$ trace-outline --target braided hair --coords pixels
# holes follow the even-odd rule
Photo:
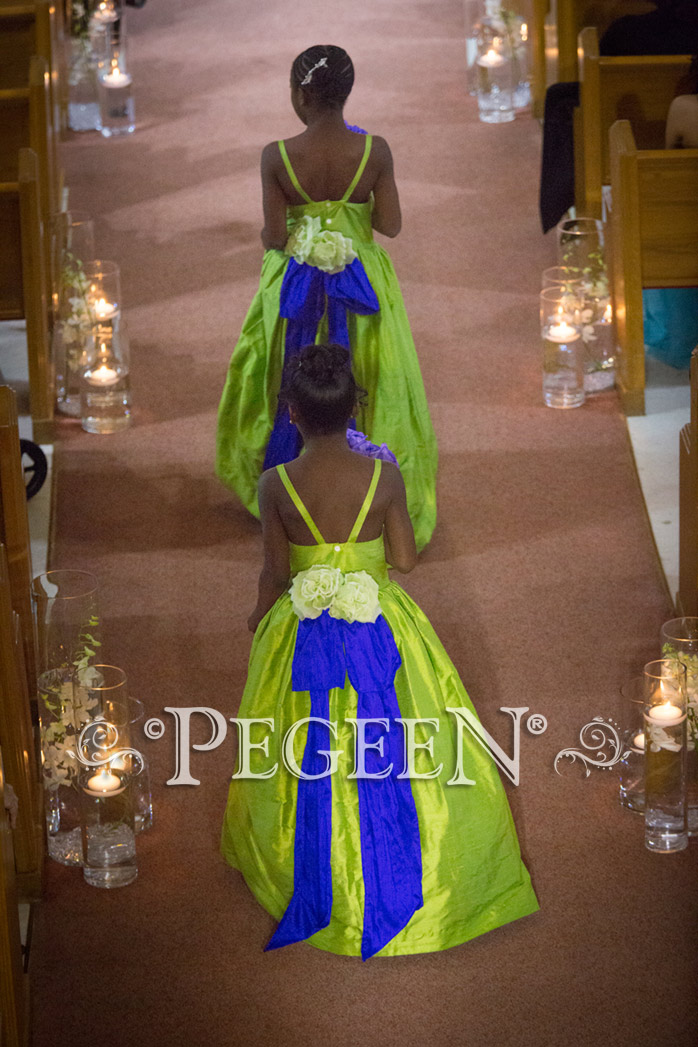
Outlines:
[[[280,400],[295,410],[309,432],[318,435],[328,435],[345,429],[357,403],[366,393],[356,382],[352,373],[349,352],[341,344],[309,344],[288,361],[284,369]]]
[[[297,56],[293,63],[291,73],[291,82],[294,87],[302,86],[313,101],[322,108],[337,109],[341,110],[352,88],[354,81],[354,67],[349,55],[342,48],[332,45],[314,45]]]

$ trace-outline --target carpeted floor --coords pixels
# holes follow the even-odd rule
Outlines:
[[[157,825],[139,840],[139,879],[122,891],[101,892],[84,885],[80,872],[50,864],[45,901],[38,907],[32,950],[34,1047],[300,1045],[311,1043],[499,1047],[695,1045],[698,1034],[696,983],[696,846],[675,856],[651,856],[643,846],[643,821],[618,807],[616,773],[554,767],[554,758],[592,717],[617,715],[617,686],[657,653],[658,626],[670,613],[631,460],[624,421],[613,393],[572,412],[550,411],[541,403],[537,296],[541,269],[554,261],[554,244],[539,233],[536,207],[540,130],[529,116],[500,127],[481,125],[463,82],[464,51],[461,2],[283,0],[151,0],[143,11],[128,11],[139,128],[129,141],[74,136],[62,150],[73,206],[95,214],[101,254],[121,262],[133,351],[135,427],[119,436],[96,438],[66,419],[56,448],[57,494],[53,566],[93,569],[101,581],[108,659],[126,668],[134,691],[168,725],[164,738],[142,744],[152,763]],[[541,912],[446,953],[361,963],[299,945],[266,955],[261,951],[274,925],[237,876],[218,859],[218,834],[234,752],[232,734],[220,748],[191,757],[199,787],[166,787],[174,768],[174,726],[165,706],[212,706],[234,716],[244,680],[250,639],[244,624],[254,600],[260,553],[259,528],[216,482],[212,471],[215,412],[230,352],[257,282],[261,258],[258,159],[263,144],[299,129],[287,96],[292,57],[316,41],[341,43],[355,58],[357,81],[346,118],[385,135],[393,147],[404,215],[404,231],[390,246],[406,297],[440,446],[439,521],[433,542],[405,586],[426,610],[466,682],[486,727],[510,750],[511,722],[500,706],[526,706],[548,718],[546,733],[521,735],[521,784],[507,788]]]

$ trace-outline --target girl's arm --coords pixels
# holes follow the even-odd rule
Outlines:
[[[261,234],[261,238],[265,249],[273,249],[284,250],[288,237],[286,219],[286,199],[276,174],[276,166],[280,157],[277,143],[270,143],[263,151],[261,161],[261,172],[263,199],[264,227]]]
[[[254,632],[262,619],[289,585],[290,565],[288,540],[278,510],[276,496],[279,482],[276,470],[267,470],[260,478],[258,489],[260,512],[263,536],[264,562],[259,579],[257,605],[247,620],[250,631]]]
[[[398,192],[394,178],[392,154],[386,141],[379,137],[374,137],[372,150],[374,158],[378,159],[380,166],[380,171],[373,188],[374,204],[372,215],[372,226],[378,232],[391,238],[397,236],[401,228],[401,215]]]
[[[389,475],[391,486],[391,498],[384,522],[384,540],[386,548],[386,560],[393,567],[402,573],[409,573],[417,563],[417,552],[412,524],[407,508],[405,486],[398,468],[390,465]],[[383,469],[387,471],[385,463]]]

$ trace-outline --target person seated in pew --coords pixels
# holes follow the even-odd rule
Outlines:
[[[547,89],[545,102],[540,197],[540,214],[544,234],[552,228],[575,203],[574,170],[573,111],[579,104],[579,82],[554,83]],[[645,14],[623,16],[612,23],[600,39],[599,54],[606,57],[637,55],[664,55],[698,53],[698,0],[653,0],[657,10]]]
[[[698,343],[698,288],[668,288],[664,289],[646,289],[643,293],[643,315],[645,343],[652,356],[673,367],[682,369],[689,368],[692,350]],[[670,107],[666,123],[665,145],[667,149],[680,148],[698,148],[698,56],[694,56],[688,73],[677,85],[677,94]]]

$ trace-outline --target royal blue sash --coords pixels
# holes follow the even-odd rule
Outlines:
[[[421,850],[418,819],[409,779],[398,779],[404,763],[404,735],[394,720],[400,713],[393,682],[401,661],[392,633],[382,614],[375,623],[351,623],[333,618],[325,610],[319,618],[299,620],[292,669],[292,690],[310,692],[310,716],[330,720],[329,689],[344,687],[347,675],[358,696],[357,718],[387,718],[390,730],[378,724],[367,726],[367,743],[384,738],[384,755],[373,749],[366,750],[366,771],[375,774],[393,764],[390,774],[382,779],[357,779],[364,896],[364,920],[361,951],[363,961],[377,953],[406,926],[415,911],[423,906]],[[282,920],[266,948],[274,949],[305,939],[330,924],[332,905],[331,832],[332,776],[311,780],[299,779],[294,850],[294,892]],[[328,762],[319,752],[333,748],[328,726],[310,721],[302,764],[304,774],[322,774]]]
[[[285,363],[305,346],[315,342],[319,324],[326,310],[328,318],[328,340],[350,349],[348,333],[347,311],[363,316],[379,312],[379,303],[362,264],[358,258],[337,274],[328,274],[314,266],[299,263],[290,257],[283,280],[280,295],[280,316],[287,320],[285,344]],[[267,469],[293,460],[300,453],[300,436],[296,427],[290,423],[287,405],[279,405],[267,448],[263,468]]]

